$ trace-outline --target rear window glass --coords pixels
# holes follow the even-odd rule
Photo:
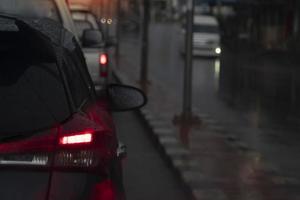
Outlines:
[[[85,29],[97,29],[101,30],[99,25],[98,24],[96,19],[95,16],[90,13],[85,12],[81,12],[73,11],[72,14],[72,16],[74,20],[77,31],[78,34],[80,38],[81,38]]]
[[[72,16],[74,20],[84,21],[88,21],[92,25],[94,29],[99,29],[99,25],[96,19],[96,17],[92,14],[87,12],[73,11],[72,12]]]
[[[0,119],[0,134],[11,133],[24,133],[46,128],[52,127],[59,122],[63,121],[70,116],[69,106],[59,71],[55,61],[50,59],[48,55],[46,60],[42,58],[37,52],[30,48],[32,45],[27,44],[18,33],[9,33],[0,35],[0,41],[2,45],[0,49],[1,54],[0,61],[0,108],[1,112]],[[43,54],[42,47],[37,50]],[[10,37],[3,37],[9,34]]]
[[[73,21],[75,22],[76,30],[79,37],[80,38],[82,38],[84,30],[91,29],[93,29],[92,24],[91,25],[88,21],[78,20]]]
[[[50,127],[67,118],[69,115],[68,105],[63,86],[56,65],[52,63],[37,63],[33,64],[21,62],[23,60],[14,61],[0,61],[1,66],[0,71],[0,108],[2,115],[1,114],[0,132],[4,133],[11,132],[18,132],[22,131],[27,132]]]
[[[60,21],[60,18],[58,10],[54,1],[50,0],[0,0],[0,13],[3,13],[15,15],[30,18],[44,18],[44,17],[52,19],[56,21]]]

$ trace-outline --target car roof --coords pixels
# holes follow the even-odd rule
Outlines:
[[[88,6],[79,4],[72,4],[70,5],[69,6],[70,10],[73,11],[88,12],[90,12],[90,10]]]
[[[74,19],[74,21],[76,25],[76,21],[87,21],[92,24],[92,25],[94,29],[98,29],[101,30],[101,29],[98,23],[97,24],[97,19],[95,15],[91,12],[89,11],[91,10],[74,9],[75,10],[71,10],[73,21]]]
[[[218,22],[216,18],[217,17],[205,15],[195,15],[194,18],[194,24],[201,24],[214,25],[218,25]]]

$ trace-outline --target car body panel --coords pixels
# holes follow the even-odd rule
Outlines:
[[[216,48],[220,48],[220,36],[217,34],[199,33],[194,32],[193,37],[193,53],[194,55],[213,56],[217,56],[220,55],[216,53]]]
[[[105,51],[103,49],[87,48],[83,48],[83,50],[88,68],[90,74],[93,82],[94,82],[95,85],[97,90],[101,89],[101,88],[107,84],[108,80],[108,78],[104,78],[100,77],[99,55],[104,54],[106,54],[107,55]]]
[[[29,171],[23,172],[25,171],[12,170],[6,169],[8,170],[0,170],[0,184],[1,200],[21,200],[25,198],[29,200],[39,200],[46,199],[47,194],[49,177],[49,173],[44,171]]]

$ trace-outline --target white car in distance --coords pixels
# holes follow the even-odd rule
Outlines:
[[[193,32],[193,55],[198,56],[216,57],[220,56],[222,52],[220,39],[221,37],[220,35],[219,24],[216,18],[217,17],[205,15],[195,15],[194,17]],[[185,35],[185,27],[183,27],[183,32]],[[185,49],[184,52],[185,54]]]

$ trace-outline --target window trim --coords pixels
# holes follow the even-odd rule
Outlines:
[[[76,108],[73,97],[72,96],[69,84],[68,85],[67,77],[63,68],[64,68],[63,63],[64,65],[64,58],[62,61],[58,59],[57,59],[56,63],[60,74],[63,81],[63,85],[67,96],[67,99],[70,111],[70,114],[74,113],[75,108]]]
[[[66,67],[70,65],[74,65],[75,69],[78,71],[79,75],[81,78],[83,82],[84,86],[88,93],[88,95],[81,101],[79,105],[76,105],[74,97],[72,94],[69,83],[67,82],[71,97],[73,106],[74,106],[74,110],[78,112],[78,111],[82,111],[82,108],[88,103],[91,98],[91,93],[90,88],[86,82],[86,81],[82,74],[81,70],[79,70],[77,65],[75,61],[74,63],[70,57],[69,59],[69,55],[71,57],[73,56],[68,54],[70,53],[67,53],[68,56],[65,56],[63,59],[63,65],[64,63]]]
[[[76,66],[80,72],[83,77],[83,79],[85,83],[88,88],[90,93],[95,95],[95,89],[94,84],[90,76],[90,74],[87,67],[84,55],[82,51],[80,51],[80,46],[75,42],[76,49],[75,50],[73,53],[76,55],[74,58],[76,62],[75,63]],[[87,76],[83,75],[86,74],[87,74]],[[80,65],[81,67],[77,66]],[[81,58],[83,59],[80,59]]]

